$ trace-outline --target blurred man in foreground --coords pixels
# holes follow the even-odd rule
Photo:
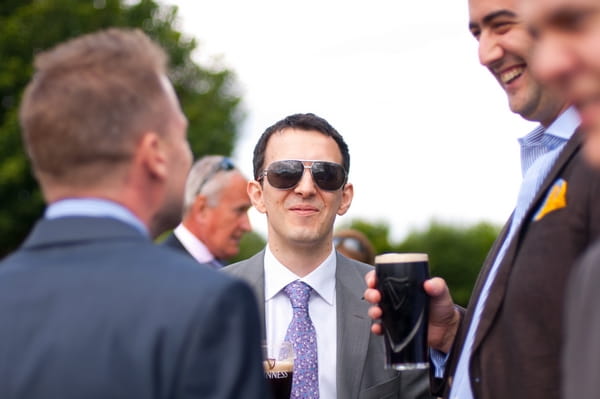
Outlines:
[[[192,158],[186,138],[186,121],[166,73],[166,54],[140,31],[111,29],[73,39],[35,57],[36,71],[25,92],[20,112],[24,142],[48,207],[21,248],[0,263],[0,309],[4,322],[0,324],[0,398],[264,398],[266,394],[262,376],[258,318],[255,299],[246,284],[206,268],[199,268],[194,260],[152,244],[151,238],[176,224],[181,214],[184,183]]]
[[[572,100],[582,120],[582,129],[586,134],[585,154],[588,161],[596,168],[600,168],[600,0],[522,0],[523,12],[537,43],[533,52],[534,69],[540,79],[562,91]],[[562,372],[563,384],[562,392],[564,399],[592,397],[598,396],[597,378],[600,373],[600,346],[597,341],[600,334],[600,312],[597,307],[600,300],[600,244],[596,244],[587,253],[571,277],[565,309],[565,316]]]
[[[247,193],[247,180],[235,166],[229,158],[221,156],[205,156],[195,163],[188,176],[186,184],[183,220],[167,238],[164,244],[187,252],[199,262],[208,264],[217,269],[221,268],[226,261],[240,252],[240,241],[243,235],[251,230],[248,213],[251,203]]]

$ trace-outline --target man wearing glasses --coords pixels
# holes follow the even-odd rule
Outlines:
[[[400,373],[384,369],[383,344],[380,337],[369,334],[370,320],[366,317],[368,305],[361,297],[364,290],[364,276],[372,267],[340,256],[333,248],[333,227],[336,216],[346,214],[353,197],[353,185],[347,182],[349,163],[348,148],[341,135],[325,120],[313,114],[296,114],[288,117],[267,128],[255,146],[253,163],[255,180],[248,183],[249,198],[258,211],[267,215],[268,227],[268,242],[265,249],[248,260],[227,267],[223,270],[244,279],[255,289],[264,318],[264,336],[268,344],[273,347],[284,341],[292,342],[296,353],[291,396],[328,399],[379,398],[394,394],[409,398],[429,397],[427,373],[420,371]]]
[[[204,156],[195,163],[190,172],[186,182],[183,219],[177,228],[166,238],[164,245],[172,247],[187,252],[198,261],[217,269],[221,268],[226,261],[239,253],[240,241],[243,235],[251,230],[251,225],[248,217],[248,213],[251,203],[246,190],[247,180],[227,156]]]

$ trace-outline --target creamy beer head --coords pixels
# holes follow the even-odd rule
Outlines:
[[[375,261],[376,264],[401,263],[424,262],[428,262],[428,255],[425,253],[387,253],[376,256]]]
[[[263,364],[265,372],[293,372],[293,360],[275,360],[269,359],[263,361]]]

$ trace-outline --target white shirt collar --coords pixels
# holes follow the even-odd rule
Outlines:
[[[182,224],[179,224],[173,231],[174,234],[179,240],[186,249],[198,262],[203,263],[208,263],[215,259],[215,258],[210,252],[204,243],[201,241]]]
[[[277,260],[267,245],[265,249],[264,265],[265,279],[265,299],[269,300],[279,293],[285,286],[294,281],[299,280],[307,284],[326,302],[331,305],[334,303],[335,289],[336,257],[333,248],[329,255],[317,268],[307,275],[301,278],[295,274]]]

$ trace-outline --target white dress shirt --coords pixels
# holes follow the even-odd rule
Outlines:
[[[272,253],[267,245],[264,258],[266,338],[269,346],[278,345],[284,341],[287,329],[292,319],[293,313],[290,301],[283,289],[286,285],[298,279],[307,284],[313,289],[309,301],[309,314],[315,328],[317,339],[319,386],[320,399],[336,399],[336,357],[337,349],[336,306],[335,284],[336,258],[334,249],[321,265],[305,277],[300,278],[279,262]]]
[[[198,262],[203,263],[209,263],[216,259],[210,252],[204,243],[201,241],[182,224],[179,224],[173,231],[174,234],[184,247]]]

